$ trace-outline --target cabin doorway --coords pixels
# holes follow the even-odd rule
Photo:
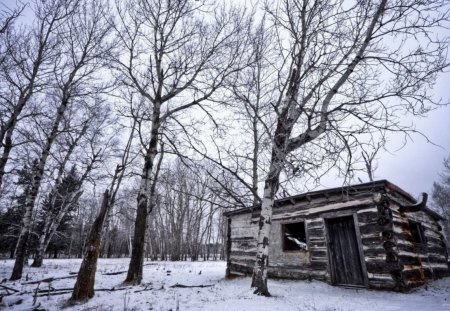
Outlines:
[[[360,254],[353,216],[347,216],[343,217],[333,218],[327,220],[328,241],[328,245],[330,265],[330,269],[332,284],[336,285],[353,286],[365,286],[365,281]]]

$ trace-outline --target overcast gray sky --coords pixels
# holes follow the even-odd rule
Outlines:
[[[444,158],[450,155],[450,106],[446,106],[431,112],[426,118],[416,119],[411,121],[415,122],[417,130],[425,134],[435,145],[429,142],[425,138],[418,135],[413,136],[402,149],[398,150],[403,144],[404,136],[388,136],[389,141],[388,145],[390,153],[380,151],[378,155],[378,167],[375,173],[375,179],[387,179],[396,184],[415,197],[419,196],[421,192],[430,192],[433,181],[439,180],[439,173],[443,168],[442,162]],[[441,74],[434,90],[437,98],[442,98],[443,102],[449,102],[450,98],[450,73]],[[331,175],[326,178],[322,179],[322,188],[341,186],[343,180],[337,180]],[[15,6],[17,0],[4,0],[0,3],[11,8]],[[362,179],[367,181],[366,175],[361,175]],[[24,12],[24,19],[27,20],[27,12]],[[1,4],[0,8],[4,8]]]
[[[419,135],[413,135],[403,148],[398,150],[403,145],[404,136],[388,136],[388,145],[390,153],[380,151],[377,157],[378,168],[375,172],[375,179],[386,179],[394,183],[417,198],[421,192],[426,192],[431,193],[431,190],[433,181],[439,180],[439,174],[443,168],[443,158],[450,156],[450,106],[446,106],[430,112],[427,117],[418,119],[411,120],[416,124],[416,129],[426,135],[433,143],[427,142],[427,139]],[[437,98],[442,98],[443,103],[449,102],[450,98],[450,72],[440,75],[434,90]],[[335,187],[340,185],[343,181],[335,180],[330,176],[323,180],[323,187]],[[364,181],[368,180],[367,175],[360,175]]]

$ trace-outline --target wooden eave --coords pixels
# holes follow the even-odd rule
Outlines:
[[[347,186],[321,190],[309,192],[298,195],[276,200],[274,204],[274,209],[287,205],[292,205],[304,203],[304,206],[298,208],[307,208],[311,201],[318,198],[329,198],[333,195],[342,195],[342,202],[343,201],[357,197],[366,197],[378,192],[395,192],[408,202],[412,204],[411,206],[415,206],[420,204],[417,200],[408,193],[396,185],[386,180],[379,180],[377,181]],[[222,214],[227,217],[232,215],[249,213],[261,209],[261,205],[256,206],[243,208],[225,212]],[[442,216],[429,208],[425,205],[420,209],[437,219],[443,219]],[[330,200],[329,203],[337,202],[341,200]]]

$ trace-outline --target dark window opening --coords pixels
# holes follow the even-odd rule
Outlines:
[[[409,221],[409,225],[410,231],[412,238],[413,242],[416,243],[420,244],[424,244],[426,243],[426,239],[424,233],[422,225],[419,223],[411,221]]]
[[[298,250],[307,250],[306,236],[305,223],[303,222],[298,222],[296,223],[282,224],[283,242],[283,251]]]

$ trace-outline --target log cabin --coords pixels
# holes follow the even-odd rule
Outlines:
[[[422,285],[428,281],[449,275],[448,256],[445,240],[440,223],[444,218],[426,205],[427,195],[424,193],[420,202],[399,187],[385,180],[311,192],[275,201],[269,242],[268,277],[296,279],[321,280],[333,285],[403,291]],[[256,206],[229,211],[224,213],[227,219],[227,241],[226,245],[227,261],[226,276],[251,274],[254,266],[260,209]]]

